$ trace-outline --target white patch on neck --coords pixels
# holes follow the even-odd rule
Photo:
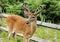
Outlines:
[[[36,25],[36,22],[33,22],[30,24],[35,25]]]

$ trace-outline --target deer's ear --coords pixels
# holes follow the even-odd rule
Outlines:
[[[32,13],[30,11],[24,10],[24,14],[27,16],[28,16]]]
[[[28,11],[24,10],[24,14],[27,15],[28,15]]]

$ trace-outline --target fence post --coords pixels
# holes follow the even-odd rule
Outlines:
[[[0,16],[0,27],[2,24],[2,17]],[[0,5],[0,15],[2,13],[2,7]]]

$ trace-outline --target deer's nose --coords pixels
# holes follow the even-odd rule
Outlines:
[[[31,22],[27,21],[26,24],[29,24]]]

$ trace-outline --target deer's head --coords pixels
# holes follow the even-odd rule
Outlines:
[[[24,13],[27,17],[28,15],[28,18],[26,22],[28,24],[34,22],[36,22],[37,18],[37,17],[44,7],[44,5],[39,6],[41,7],[41,10],[37,11],[33,12],[35,13],[30,12],[30,10],[24,6]]]

